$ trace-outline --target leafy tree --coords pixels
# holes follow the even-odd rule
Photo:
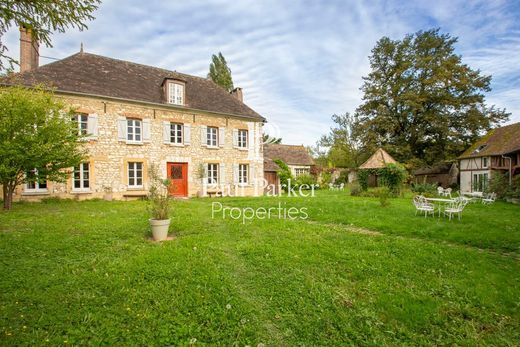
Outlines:
[[[287,191],[289,187],[289,180],[294,184],[294,179],[292,175],[291,171],[287,164],[283,161],[279,159],[275,159],[274,162],[279,166],[280,170],[278,170],[278,174],[280,182],[280,186],[281,185],[283,190]]]
[[[282,138],[271,137],[269,134],[263,134],[262,136],[262,140],[264,144],[281,144],[282,140]]]
[[[218,55],[212,55],[212,61],[209,67],[209,71],[208,76],[211,80],[225,89],[230,92],[234,89],[232,77],[230,68],[227,65],[227,63],[223,55],[219,51]]]
[[[333,114],[332,119],[335,124],[335,127],[331,128],[330,133],[322,136],[318,142],[317,147],[324,147],[328,148],[327,159],[331,166],[338,167],[358,167],[366,157],[366,156],[360,145],[358,138],[353,136],[353,128],[355,124],[355,118],[348,113],[341,115]]]
[[[440,34],[438,28],[405,36],[403,40],[395,40],[385,37],[379,40],[373,49],[370,59],[371,71],[365,79],[361,89],[364,93],[363,102],[356,110],[356,121],[353,134],[362,141],[363,146],[374,148],[384,146],[400,162],[420,162],[430,164],[457,156],[484,132],[508,119],[509,114],[502,110],[485,104],[484,92],[490,91],[491,76],[486,76],[462,63],[461,56],[454,54],[454,46],[458,39],[446,34]]]
[[[7,61],[9,68],[17,61],[6,55],[7,49],[2,42],[1,38],[13,25],[18,27],[23,26],[32,30],[32,34],[37,41],[51,47],[51,33],[56,31],[63,32],[70,27],[82,30],[88,27],[83,22],[93,19],[92,12],[97,9],[100,0],[69,0],[65,1],[47,0],[40,0],[36,1],[32,0],[0,0],[0,71],[5,68],[3,60]]]
[[[0,90],[0,183],[3,187],[3,193],[4,209],[10,210],[12,206],[12,199],[15,187],[23,183],[41,181],[42,179],[59,182],[64,180],[71,174],[66,169],[79,165],[85,155],[80,145],[77,125],[71,119],[71,115],[65,112],[63,103],[55,99],[52,93],[40,87],[33,89],[28,89],[21,87],[11,87]]]

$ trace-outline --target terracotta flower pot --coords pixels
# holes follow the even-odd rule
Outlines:
[[[170,222],[171,221],[170,219],[164,220],[159,220],[149,219],[152,231],[153,239],[156,241],[162,241],[167,239]]]

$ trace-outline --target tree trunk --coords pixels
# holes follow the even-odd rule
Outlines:
[[[3,187],[3,206],[4,210],[10,210],[12,207],[12,201],[14,190],[13,185],[10,183],[4,182]]]

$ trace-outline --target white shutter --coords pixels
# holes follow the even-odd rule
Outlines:
[[[118,117],[118,140],[121,141],[126,141],[127,139],[127,123],[126,118],[122,117]]]
[[[218,144],[220,147],[224,147],[225,141],[225,127],[220,127],[219,129]]]
[[[238,184],[239,180],[239,164],[233,164],[233,180],[234,184]]]
[[[200,136],[201,146],[207,146],[207,126],[203,125],[202,124],[200,128],[201,130]]]
[[[163,143],[168,144],[171,142],[171,127],[170,123],[171,122],[163,121]]]
[[[248,146],[250,151],[254,151],[255,147],[255,138],[254,123],[250,122],[248,124]]]
[[[87,119],[87,134],[88,132],[89,139],[97,139],[98,135],[98,116],[96,115],[89,115]]]
[[[142,133],[143,137],[143,142],[150,142],[151,140],[151,124],[150,119],[144,119],[142,122],[143,129]]]
[[[237,129],[233,129],[233,147],[236,148],[238,147],[238,138],[239,130]]]
[[[183,125],[184,135],[184,145],[190,145],[191,143],[191,125],[189,124],[185,124]]]
[[[219,163],[219,176],[218,183],[221,184],[221,185],[226,183],[225,170],[225,164],[221,163],[220,165]]]

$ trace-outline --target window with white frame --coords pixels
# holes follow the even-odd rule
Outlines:
[[[72,117],[74,122],[76,122],[78,129],[78,134],[81,135],[87,135],[88,129],[88,115],[86,114],[77,114]]]
[[[174,144],[182,144],[183,142],[183,124],[177,123],[170,123],[170,142]]]
[[[295,168],[295,176],[297,177],[303,175],[308,175],[310,172],[311,171],[307,168]]]
[[[218,128],[216,127],[207,127],[207,143],[206,141],[207,146],[211,146],[215,147],[218,146]]]
[[[482,160],[482,167],[484,168],[488,168],[488,159],[487,157],[483,157]]]
[[[85,162],[76,167],[74,167],[73,180],[73,190],[80,191],[85,190],[89,190],[90,188],[90,166],[88,162]]]
[[[168,82],[168,103],[173,104],[179,105],[183,105],[184,103],[184,86],[183,84],[170,82],[169,84]]]
[[[207,166],[207,171],[208,175],[207,182],[209,184],[217,184],[218,182],[218,173],[219,165],[215,163],[209,163]]]
[[[239,130],[238,131],[238,135],[237,144],[239,148],[247,148],[247,144],[248,130],[245,130],[241,129]]]
[[[128,165],[128,187],[131,188],[142,188],[143,186],[143,163],[141,162],[129,162]]]
[[[47,180],[39,178],[37,169],[34,169],[26,173],[26,177],[27,181],[25,188],[25,190],[29,192],[32,191],[47,191]]]
[[[473,174],[473,187],[472,187],[474,192],[482,192],[486,190],[488,185],[488,174],[486,173],[481,173],[477,174]]]
[[[127,121],[127,141],[132,142],[142,142],[142,121],[139,119],[132,119],[128,118]]]
[[[239,164],[238,177],[238,183],[241,184],[246,184],[250,181],[248,180],[249,174],[249,165],[247,164]]]

